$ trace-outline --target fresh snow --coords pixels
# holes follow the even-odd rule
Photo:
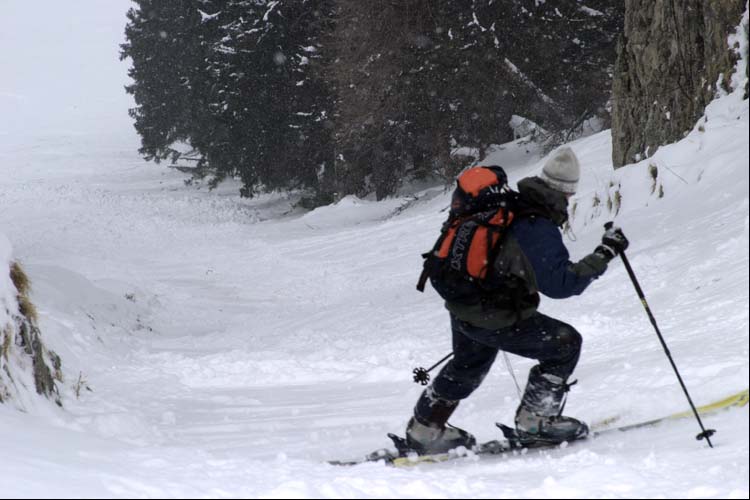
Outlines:
[[[15,297],[17,293],[9,274],[0,273],[0,329],[9,324],[12,319],[12,315],[17,314],[17,310],[18,306]],[[0,269],[9,269],[11,264],[12,248],[10,243],[5,235],[0,232]]]
[[[605,15],[600,11],[583,5],[579,7],[579,11],[584,12],[584,13],[593,17],[599,17]]]
[[[95,33],[80,29],[70,35],[77,57],[107,69],[96,81],[64,73],[60,89],[39,82],[46,61],[57,65],[57,51],[19,35],[32,27],[32,4],[10,1],[17,22],[1,21],[0,50],[10,42],[23,45],[23,55],[1,50],[2,61],[18,64],[32,56],[37,77],[17,75],[0,83],[0,235],[0,266],[12,254],[29,270],[45,342],[62,357],[67,382],[62,389],[64,410],[36,396],[23,399],[25,412],[0,404],[0,497],[302,497],[747,498],[750,492],[748,408],[705,418],[706,425],[717,430],[714,450],[693,438],[699,431],[694,419],[607,437],[570,448],[483,460],[473,458],[403,470],[372,464],[351,468],[328,466],[326,460],[352,458],[388,444],[386,432],[402,433],[421,388],[411,382],[411,368],[430,365],[451,350],[447,312],[432,289],[421,295],[413,289],[421,268],[421,254],[432,245],[449,204],[449,194],[440,187],[425,188],[417,195],[378,202],[351,197],[307,213],[293,207],[294,196],[281,193],[240,200],[237,184],[227,183],[210,192],[202,185],[185,186],[182,173],[141,161],[134,132],[122,126],[128,102],[121,97],[126,64],[113,64],[129,2],[83,0],[72,9],[101,24]],[[612,171],[609,130],[570,143],[584,170],[567,244],[575,259],[595,248],[605,222],[613,219],[632,240],[628,255],[696,404],[704,404],[747,387],[750,376],[748,336],[748,239],[750,235],[748,172],[748,104],[736,91],[712,103],[705,116],[682,142],[662,148],[643,162]],[[566,413],[594,422],[615,415],[625,424],[684,410],[685,399],[620,261],[580,297],[560,301],[543,298],[541,311],[575,325],[585,339]],[[480,389],[459,407],[452,421],[484,440],[499,437],[493,422],[510,422],[518,401],[513,381],[500,359]],[[541,152],[521,140],[495,148],[487,162],[506,166],[512,183],[541,170]],[[511,356],[513,369],[523,383],[532,361]]]

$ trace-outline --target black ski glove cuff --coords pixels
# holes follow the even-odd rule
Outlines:
[[[596,251],[583,258],[582,260],[575,264],[571,265],[569,269],[578,276],[584,278],[594,278],[599,276],[605,272],[610,259],[603,254]]]

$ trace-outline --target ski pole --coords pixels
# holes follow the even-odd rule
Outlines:
[[[619,254],[641,302],[657,334],[666,355],[676,375],[684,393],[698,422],[702,432],[696,436],[697,441],[705,438],[711,448],[713,448],[710,438],[717,431],[713,429],[705,429],[698,412],[689,394],[686,386],[673,359],[665,341],[657,325],[654,315],[653,315],[633,270],[624,252],[620,250]],[[607,231],[613,227],[613,222],[607,222],[604,227]]]
[[[451,357],[455,353],[451,352],[431,367],[428,369],[421,367],[415,368],[413,371],[414,376],[413,378],[414,382],[423,385],[427,385],[430,380],[429,372],[437,367]]]

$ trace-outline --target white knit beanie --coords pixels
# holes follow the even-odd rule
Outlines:
[[[567,194],[573,194],[576,192],[578,183],[580,176],[580,165],[574,152],[570,147],[565,146],[558,149],[547,161],[543,168],[540,178],[551,188]]]

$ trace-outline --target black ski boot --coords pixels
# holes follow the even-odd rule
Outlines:
[[[444,453],[459,447],[464,447],[470,450],[476,445],[476,438],[465,430],[446,424],[449,418],[458,405],[459,401],[446,400],[436,397],[431,386],[423,392],[415,408],[415,415],[409,421],[406,431],[406,446],[421,455]]]
[[[526,446],[537,444],[551,445],[583,438],[588,435],[589,430],[586,424],[574,418],[562,416],[566,394],[572,384],[567,384],[565,380],[554,375],[542,373],[537,365],[531,369],[526,389],[515,418],[516,430],[521,445]]]

